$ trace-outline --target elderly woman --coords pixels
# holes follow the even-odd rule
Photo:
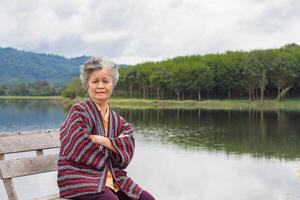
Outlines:
[[[109,106],[109,99],[118,81],[119,74],[116,65],[112,62],[96,58],[91,58],[81,67],[81,71],[80,77],[84,87],[87,91],[89,96],[87,100],[72,106],[66,119],[60,127],[60,136],[61,146],[58,164],[58,184],[61,197],[79,200],[113,200],[124,199],[128,200],[132,199],[149,200],[154,200],[153,196],[146,191],[142,189],[128,176],[125,170],[133,156],[135,145],[132,127],[117,113],[111,110]]]

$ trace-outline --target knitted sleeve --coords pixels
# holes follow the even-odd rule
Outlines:
[[[118,152],[118,154],[112,153],[111,154],[112,161],[116,164],[122,169],[126,168],[129,164],[133,156],[135,148],[135,140],[133,134],[133,130],[129,123],[126,122],[123,118],[119,116],[119,120],[118,135],[116,138],[110,138],[111,141],[113,146],[115,147]]]
[[[88,115],[84,111],[79,104],[75,104],[70,110],[68,116],[61,126],[59,131],[60,135],[60,140],[61,144],[60,155],[76,163],[87,165],[97,169],[101,169],[106,163],[108,156],[108,150],[102,146],[99,145],[93,142],[88,138],[91,133],[92,127],[91,119],[89,119]]]

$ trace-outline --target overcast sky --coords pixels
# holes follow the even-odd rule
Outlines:
[[[159,60],[182,55],[216,53],[228,50],[246,50],[262,48],[276,48],[288,43],[300,43],[300,0],[294,0],[105,0],[0,0],[0,47],[12,47],[22,50],[55,54],[70,57],[85,55],[92,55],[104,57],[120,64],[132,64],[152,60]]]

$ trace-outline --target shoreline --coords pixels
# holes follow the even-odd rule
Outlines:
[[[226,99],[222,100],[215,99],[198,101],[199,100],[185,100],[181,101],[175,100],[166,100],[148,99],[126,98],[113,98],[113,96],[110,100],[110,104],[112,108],[129,109],[196,109],[219,110],[295,110],[300,111],[300,99],[289,99],[277,101],[278,100],[263,100],[265,101],[255,100],[251,101],[243,99],[235,100],[230,100]],[[55,100],[61,101],[61,103],[67,106],[84,100],[84,98],[77,98],[72,100],[58,96],[0,96],[0,99],[23,99],[28,100],[32,99]]]
[[[174,109],[182,108],[185,109],[195,109],[218,110],[267,110],[265,111],[272,110],[296,110],[300,111],[300,99],[283,100],[279,101],[275,100],[266,100],[261,102],[260,100],[248,101],[250,100],[219,100],[215,99],[211,100],[204,100],[200,101],[194,100],[186,100],[182,101],[172,100],[156,100],[134,99],[111,99],[111,106],[118,108],[126,108],[137,109],[141,108],[148,109],[161,109],[159,108]]]

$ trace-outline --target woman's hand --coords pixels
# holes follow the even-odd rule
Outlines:
[[[117,154],[118,154],[118,152],[113,146],[109,138],[103,136],[97,135],[90,135],[89,138],[94,142],[102,146],[103,146]]]
[[[103,136],[95,135],[90,135],[89,138],[94,142],[100,145],[105,146],[106,140],[107,139],[109,139]]]

